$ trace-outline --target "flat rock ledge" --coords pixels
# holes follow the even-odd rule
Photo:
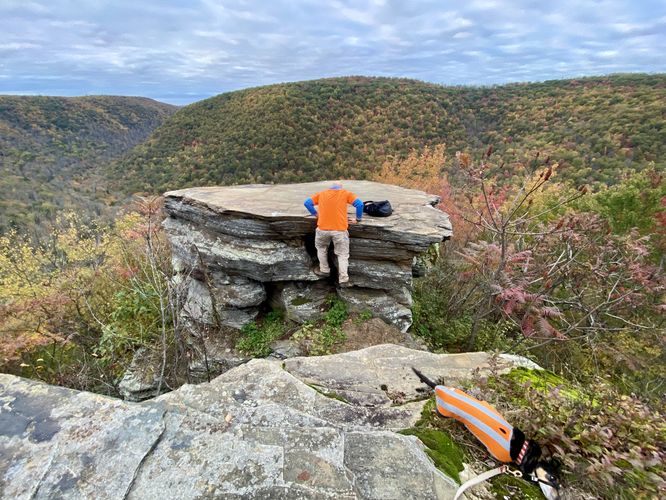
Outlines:
[[[491,362],[487,354],[439,355],[392,345],[380,345],[354,352],[317,358],[293,358],[286,361],[255,360],[226,372],[209,383],[186,386],[150,401],[133,403],[47,385],[9,375],[0,375],[0,497],[9,499],[86,498],[187,499],[191,498],[332,499],[453,499],[457,484],[434,467],[417,438],[394,432],[415,425],[425,401],[415,399],[420,383],[409,367],[421,367],[429,376],[455,381],[471,377],[474,372],[488,370]],[[500,358],[498,368],[503,371],[517,365],[535,366],[523,358]],[[395,402],[394,394],[401,393],[402,402]]]
[[[253,185],[193,188],[165,193],[165,210],[169,216],[164,225],[172,246],[176,271],[189,283],[184,314],[195,321],[210,322],[214,316],[224,325],[237,327],[251,320],[259,306],[268,300],[282,303],[291,317],[302,321],[319,313],[318,300],[327,292],[336,293],[335,278],[323,279],[312,273],[317,262],[314,244],[315,218],[309,215],[302,203],[307,197],[330,186],[331,181],[287,185]],[[345,181],[343,186],[364,200],[390,200],[394,209],[393,215],[386,218],[364,217],[362,223],[350,226],[350,276],[354,286],[345,290],[344,297],[354,308],[370,308],[376,315],[406,331],[411,324],[411,289],[413,272],[422,272],[423,264],[418,258],[435,245],[450,237],[453,231],[447,214],[435,208],[440,198],[423,192],[369,181]],[[350,217],[354,213],[350,205]]]

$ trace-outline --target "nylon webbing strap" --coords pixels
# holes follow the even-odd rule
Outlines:
[[[481,483],[495,476],[506,472],[509,468],[506,464],[495,469],[490,470],[472,478],[461,485],[458,489],[454,498],[454,500],[458,500],[463,493],[468,489]]]

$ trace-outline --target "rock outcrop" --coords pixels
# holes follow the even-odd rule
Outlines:
[[[359,351],[316,358],[295,358],[285,361],[255,360],[229,371],[209,383],[186,386],[158,398],[138,404],[52,386],[0,373],[0,497],[9,499],[48,498],[119,498],[164,499],[212,498],[413,499],[452,498],[457,484],[433,466],[418,438],[394,433],[415,424],[425,403],[415,390],[421,386],[409,367],[420,367],[431,377],[445,376],[450,383],[470,377],[474,369],[488,370],[489,357],[484,353],[441,355],[390,345],[381,345]],[[503,371],[528,361],[499,359]]]
[[[364,217],[362,223],[350,226],[350,258],[349,271],[353,287],[337,289],[335,276],[324,280],[312,272],[317,262],[314,244],[315,218],[309,215],[302,203],[307,197],[330,186],[330,182],[283,185],[255,185],[182,189],[165,193],[165,209],[169,216],[163,224],[171,243],[177,282],[185,289],[181,313],[182,324],[187,325],[194,344],[201,344],[206,331],[213,329],[237,329],[255,318],[261,306],[267,303],[285,310],[287,318],[300,323],[317,318],[321,313],[325,298],[334,292],[347,302],[352,310],[370,310],[376,316],[406,332],[411,324],[412,274],[421,274],[425,266],[423,260],[429,249],[451,236],[451,226],[447,215],[433,206],[438,202],[438,197],[418,191],[367,181],[346,181],[343,186],[365,200],[390,199],[394,209],[393,215],[386,218]],[[332,251],[329,258],[334,263]]]

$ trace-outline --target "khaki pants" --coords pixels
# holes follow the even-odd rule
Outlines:
[[[339,280],[340,284],[349,281],[348,271],[349,248],[349,236],[348,231],[335,231],[321,230],[317,228],[315,238],[315,245],[319,261],[319,270],[324,273],[329,273],[330,269],[328,261],[328,248],[331,241],[334,243],[334,251],[338,260]]]

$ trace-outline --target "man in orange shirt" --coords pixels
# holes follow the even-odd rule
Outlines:
[[[335,182],[329,189],[320,192],[306,199],[304,204],[308,211],[318,219],[315,240],[315,244],[319,261],[319,266],[314,272],[320,276],[330,276],[330,270],[328,259],[328,248],[332,240],[334,246],[334,251],[338,258],[339,282],[341,286],[350,286],[348,273],[349,243],[348,224],[361,222],[363,212],[363,202],[352,193],[343,189],[339,182]],[[356,218],[355,222],[347,219],[347,204],[352,204],[356,210]],[[319,212],[313,207],[318,206]]]

